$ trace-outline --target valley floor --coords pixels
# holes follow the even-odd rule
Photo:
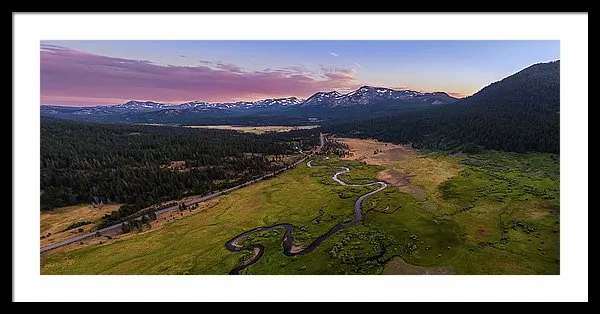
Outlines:
[[[227,130],[234,130],[242,132],[258,134],[262,134],[266,132],[287,132],[292,130],[307,129],[312,129],[318,127],[318,125],[298,126],[246,126],[224,125],[205,125],[201,126],[187,126],[185,127],[192,128],[220,129]]]
[[[241,245],[262,244],[265,248],[264,255],[254,264],[243,270],[243,274],[559,274],[559,155],[486,152],[475,155],[449,156],[417,151],[404,146],[365,140],[340,139],[350,145],[353,155],[342,159],[332,156],[315,158],[314,164],[349,167],[351,171],[339,176],[342,181],[359,184],[381,180],[390,183],[386,189],[365,199],[363,206],[364,221],[333,235],[310,253],[291,257],[283,254],[282,243],[283,230],[276,229],[258,233],[243,239]],[[339,169],[329,168],[309,168],[305,163],[276,177],[221,196],[210,205],[168,223],[164,216],[161,224],[143,233],[101,244],[92,244],[71,250],[51,251],[41,255],[41,274],[226,274],[250,256],[252,252],[230,252],[225,247],[226,242],[242,232],[258,227],[288,222],[294,226],[295,245],[306,245],[335,225],[353,219],[353,205],[357,198],[376,187],[343,187],[330,178]]]

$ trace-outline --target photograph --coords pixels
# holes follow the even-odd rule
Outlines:
[[[13,12],[12,184],[12,302],[566,302],[588,302],[588,13],[315,12],[43,13]]]
[[[451,41],[431,40],[314,40],[310,41],[256,40],[230,41],[209,40],[103,41],[41,41],[40,46],[40,270],[41,274],[234,275],[445,275],[560,274],[560,42],[539,40],[514,41],[502,40]]]

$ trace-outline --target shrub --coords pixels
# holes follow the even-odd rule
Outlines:
[[[63,228],[63,232],[66,231],[80,227],[86,225],[94,223],[90,221],[78,221],[80,222],[76,222],[70,225],[64,229]],[[80,232],[82,232],[81,230]]]
[[[123,233],[129,233],[131,230],[131,226],[128,224],[130,223],[124,222],[121,227]]]

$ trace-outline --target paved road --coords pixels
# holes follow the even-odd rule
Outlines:
[[[365,198],[381,191],[388,186],[385,182],[379,181],[366,184],[348,184],[338,178],[338,175],[351,171],[346,167],[338,167],[344,170],[335,173],[332,177],[333,180],[344,186],[362,187],[366,186],[379,185],[381,187],[360,196],[354,204],[354,220],[344,223],[339,223],[334,226],[324,234],[318,237],[306,247],[293,246],[293,225],[288,223],[282,223],[270,226],[260,227],[246,231],[234,237],[225,244],[226,249],[232,252],[238,252],[244,250],[249,250],[253,252],[252,256],[244,261],[238,266],[230,271],[230,274],[238,274],[241,270],[258,261],[262,256],[265,250],[264,246],[260,244],[244,246],[238,244],[241,240],[250,235],[259,232],[266,231],[278,228],[283,228],[284,232],[282,244],[284,255],[290,256],[306,254],[312,251],[324,241],[340,230],[346,229],[363,220],[362,208],[362,204]],[[312,166],[312,160],[307,162],[308,168],[321,167],[328,167],[326,166]]]
[[[325,141],[323,133],[320,133],[320,145],[313,150],[310,154],[306,154],[303,158],[293,164],[278,170],[273,173],[258,178],[236,186],[220,191],[198,198],[183,203],[187,206],[193,205],[216,197],[220,195],[234,191],[238,189],[258,182],[271,177],[294,167],[321,151],[324,145]],[[119,223],[93,232],[92,232],[78,236],[40,248],[40,254],[56,248],[86,239],[95,236],[98,232],[101,234],[115,230],[121,227],[123,223]],[[158,215],[177,209],[179,204],[162,209],[155,212]],[[142,218],[141,216],[136,218],[138,220]]]

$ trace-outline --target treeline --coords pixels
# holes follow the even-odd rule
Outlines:
[[[138,218],[130,218],[123,222],[121,226],[121,231],[124,233],[128,233],[134,230],[142,230],[144,226],[151,228],[150,220],[151,221],[158,219],[154,211],[149,211],[148,213],[144,214]]]
[[[335,155],[341,157],[345,157],[353,155],[351,154],[350,149],[349,145],[331,138],[330,138],[325,141],[322,151],[322,152],[326,154],[330,154]]]
[[[450,104],[436,108],[389,117],[366,120],[357,120],[344,123],[332,124],[324,128],[324,132],[333,132],[340,135],[364,138],[374,138],[395,143],[410,143],[416,148],[425,148],[449,151],[475,152],[484,148],[519,152],[534,151],[559,153],[560,143],[559,125],[560,95],[560,74],[559,61],[534,65],[518,73],[486,87],[474,95]]]
[[[278,157],[297,153],[297,149],[307,149],[319,143],[318,130],[305,130],[259,135],[232,131],[173,127],[130,125],[100,125],[42,118],[41,125],[40,167],[41,171],[41,192],[40,201],[42,210],[95,201],[124,203],[129,204],[122,216],[153,204],[193,194],[201,194],[229,187],[278,169],[282,166],[273,161]],[[184,169],[179,171],[169,169],[170,161],[184,161]]]

